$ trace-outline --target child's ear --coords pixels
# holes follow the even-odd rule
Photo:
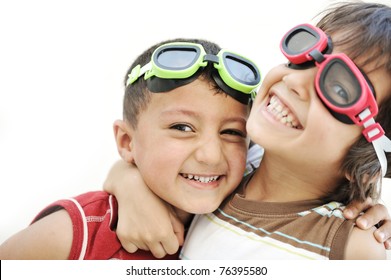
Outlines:
[[[116,120],[113,125],[114,134],[117,146],[117,149],[119,154],[125,162],[130,163],[128,164],[134,163],[134,159],[132,151],[132,138],[133,128],[124,121],[122,120]]]

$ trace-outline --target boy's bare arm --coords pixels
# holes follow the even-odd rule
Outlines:
[[[177,252],[184,239],[184,229],[183,225],[177,218],[175,213],[170,206],[154,194],[145,184],[139,173],[137,168],[119,159],[111,169],[103,186],[104,190],[115,195],[118,202],[118,216],[119,218],[116,233],[123,247],[129,252],[135,252],[137,249],[150,250],[155,257],[159,258],[163,257],[167,254],[173,254]]]
[[[68,213],[64,210],[60,210],[43,218],[31,225],[12,236],[2,244],[0,246],[0,259],[29,260],[36,259],[41,260],[45,259],[52,260],[56,259],[60,260],[68,259],[71,249],[73,237],[73,233],[72,222]]]
[[[366,230],[363,230],[357,227],[354,227],[349,237],[348,244],[347,242],[345,254],[345,259],[350,260],[365,260],[369,259],[386,260],[386,251],[382,243],[377,242],[377,241],[374,237],[374,232],[376,228],[372,227]]]
[[[365,230],[369,229],[375,225],[380,227],[373,231],[373,234],[378,242],[383,243],[386,249],[391,249],[391,219],[387,209],[383,204],[377,204],[373,205],[371,200],[369,199],[362,203],[355,201],[351,203],[345,208],[344,213],[345,218],[349,219],[353,219],[357,218],[356,223],[357,227],[361,229]]]

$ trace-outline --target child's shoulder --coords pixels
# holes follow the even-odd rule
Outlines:
[[[365,230],[363,230],[355,226],[350,234],[346,247],[345,254],[345,259],[363,259],[361,260],[368,259],[386,259],[386,251],[383,243],[379,243],[374,236],[375,227]]]
[[[109,199],[113,199],[115,198],[108,193],[104,191],[91,191],[79,195],[72,198],[69,200],[75,200],[79,202],[83,207],[89,204],[104,203],[108,203]]]

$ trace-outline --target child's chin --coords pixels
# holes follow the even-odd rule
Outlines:
[[[198,205],[195,207],[189,207],[187,212],[189,213],[198,214],[204,214],[213,212],[219,207],[220,203],[210,202],[209,204],[204,202],[203,203],[202,205]]]

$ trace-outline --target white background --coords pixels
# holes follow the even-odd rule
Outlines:
[[[235,1],[201,0],[129,1],[71,0],[66,1],[38,0],[2,0],[0,6],[0,242],[28,225],[37,212],[49,203],[60,198],[73,196],[86,191],[100,189],[110,167],[119,157],[116,151],[112,129],[112,121],[122,117],[123,78],[132,61],[149,46],[163,40],[179,37],[195,37],[209,39],[224,47],[244,54],[257,62],[264,76],[270,67],[285,61],[279,51],[279,41],[284,32],[296,24],[311,21],[312,17],[331,1],[326,0],[256,1],[247,0]]]

